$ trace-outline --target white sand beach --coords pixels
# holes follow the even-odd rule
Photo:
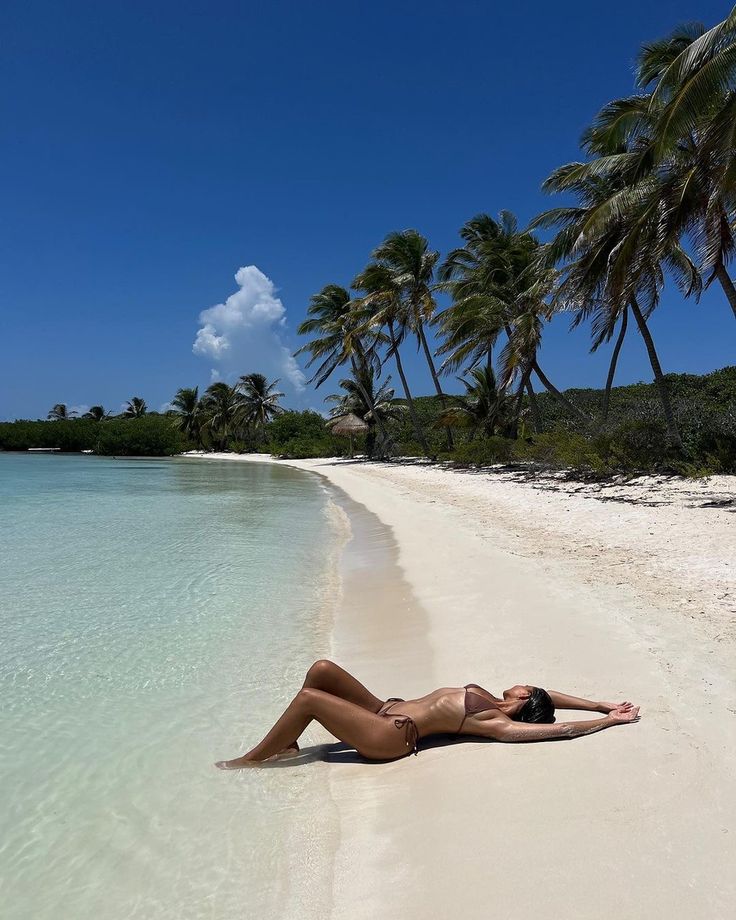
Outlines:
[[[736,594],[736,481],[725,476],[698,481],[648,479],[602,486],[498,473],[453,471],[427,464],[371,464],[323,460],[292,463],[326,478],[385,525],[378,538],[399,563],[399,581],[394,586],[371,583],[370,559],[344,573],[343,599],[335,620],[332,656],[379,695],[409,697],[474,681],[496,692],[521,681],[599,700],[629,699],[642,706],[642,722],[559,744],[506,745],[468,738],[459,743],[423,742],[419,755],[387,764],[331,763],[330,781],[342,828],[334,873],[333,918],[400,920],[422,917],[525,920],[652,918],[730,920],[736,900],[736,769],[736,700],[733,677]],[[256,460],[269,458],[209,454],[218,459]],[[309,738],[328,736],[316,727]]]

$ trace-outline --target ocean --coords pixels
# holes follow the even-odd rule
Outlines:
[[[212,762],[243,753],[262,737],[299,687],[309,663],[327,654],[337,586],[336,562],[343,537],[332,495],[317,477],[277,465],[187,460],[140,460],[74,456],[0,454],[0,823],[0,901],[4,920],[83,920],[319,917],[328,912],[331,868],[330,843],[337,827],[324,764],[318,761],[288,768],[220,772]]]

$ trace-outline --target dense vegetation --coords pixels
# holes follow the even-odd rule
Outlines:
[[[442,408],[437,397],[418,398],[415,402],[418,414],[430,433],[432,450],[442,459],[451,459],[460,464],[486,464],[501,463],[548,468],[567,468],[582,472],[601,473],[647,471],[674,472],[690,475],[713,473],[736,473],[736,367],[729,367],[704,376],[681,374],[666,375],[666,382],[671,391],[674,416],[682,433],[683,449],[674,449],[668,441],[655,384],[640,383],[610,390],[609,420],[605,428],[581,426],[550,393],[537,394],[538,430],[531,423],[531,409],[527,399],[524,403],[518,437],[511,439],[497,433],[493,436],[473,435],[473,430],[455,431],[456,445],[452,452],[447,452],[438,422],[442,417]],[[569,389],[563,394],[592,417],[598,418],[605,394],[601,389]],[[410,424],[406,419],[401,426],[393,429],[400,453],[419,453]]]
[[[473,216],[460,230],[460,244],[443,258],[416,229],[389,233],[348,288],[330,282],[314,295],[299,330],[317,388],[343,370],[331,414],[364,430],[359,445],[373,458],[412,454],[470,463],[510,462],[605,472],[616,470],[671,470],[689,473],[736,472],[736,368],[726,368],[704,377],[664,373],[649,325],[665,285],[676,285],[684,298],[696,303],[703,289],[716,282],[736,319],[736,289],[729,268],[736,250],[736,10],[709,31],[699,24],[679,27],[668,37],[643,45],[637,62],[635,94],[606,104],[581,137],[582,161],[559,166],[543,185],[548,192],[566,197],[522,229],[509,211]],[[347,446],[317,413],[284,412],[275,383],[251,372],[234,384],[215,382],[200,396],[197,387],[178,390],[170,413],[153,420],[141,398],[131,399],[121,418],[110,419],[102,406],[94,406],[82,420],[71,420],[65,406],[56,405],[49,414],[55,421],[0,426],[0,447],[51,446],[111,453],[173,453],[183,445],[220,450],[268,449],[279,456],[302,457],[344,453]],[[559,391],[540,365],[540,348],[547,323],[561,311],[589,329],[592,351],[612,343],[608,372],[601,389]],[[632,332],[642,337],[655,383],[615,388],[618,357]],[[427,385],[436,395],[417,399],[411,391],[401,357],[406,345],[416,345],[427,363]],[[442,378],[460,373],[465,393],[447,395]],[[397,399],[386,368],[394,367],[403,396]],[[439,347],[432,351],[427,332],[432,326]],[[441,310],[437,296],[449,298]]]
[[[103,421],[82,418],[61,419],[45,421],[20,420],[13,422],[0,422],[0,450],[26,450],[30,448],[58,448],[63,451],[74,451],[91,450],[102,455],[135,456],[167,456],[176,454],[187,448],[188,444],[167,415],[149,414],[140,418],[108,418]]]
[[[559,401],[548,394],[537,394],[538,430],[530,426],[531,408],[527,398],[523,404],[516,438],[505,437],[497,428],[489,435],[487,404],[479,400],[480,413],[477,425],[461,419],[474,405],[461,406],[462,397],[419,397],[414,400],[415,416],[425,434],[431,456],[463,465],[503,464],[539,468],[566,468],[588,473],[605,474],[618,471],[670,471],[692,474],[713,472],[736,473],[736,366],[704,375],[668,375],[674,414],[683,437],[683,450],[674,451],[668,442],[654,383],[611,388],[609,420],[605,429],[582,428]],[[203,418],[198,444],[182,430],[186,417],[173,411],[165,414],[147,413],[138,417],[88,418],[0,423],[0,450],[25,450],[31,447],[57,447],[64,451],[92,450],[102,455],[170,456],[188,449],[267,450],[279,457],[297,458],[346,455],[349,443],[331,433],[328,420],[315,412],[279,411],[259,430],[236,426],[227,440]],[[365,381],[396,455],[423,455],[423,447],[416,441],[414,423],[403,400],[395,399],[388,381],[376,392],[369,376]],[[332,397],[336,417],[350,411],[363,418],[367,413],[364,398],[352,379],[342,381],[343,392]],[[604,390],[576,389],[563,394],[593,418],[599,414],[605,395]],[[357,438],[357,450],[371,454],[376,451],[376,426],[369,424],[367,433]],[[454,443],[448,450],[444,423],[454,406],[462,409],[452,428]]]

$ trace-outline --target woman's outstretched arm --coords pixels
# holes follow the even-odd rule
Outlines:
[[[556,709],[560,709],[586,711],[597,712],[607,714],[615,710],[620,710],[629,711],[633,706],[632,702],[626,701],[615,703],[593,701],[568,695],[557,691],[550,690],[548,693]]]
[[[527,742],[560,739],[570,739],[597,732],[616,725],[638,722],[639,707],[633,707],[628,711],[614,710],[602,718],[589,720],[548,724],[529,724],[514,721],[505,717],[495,717],[488,720],[485,726],[484,736],[503,742]]]

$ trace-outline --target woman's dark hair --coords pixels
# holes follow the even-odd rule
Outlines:
[[[555,720],[554,714],[555,710],[553,703],[548,693],[543,688],[534,688],[529,698],[513,719],[517,721],[529,723],[553,723]]]

